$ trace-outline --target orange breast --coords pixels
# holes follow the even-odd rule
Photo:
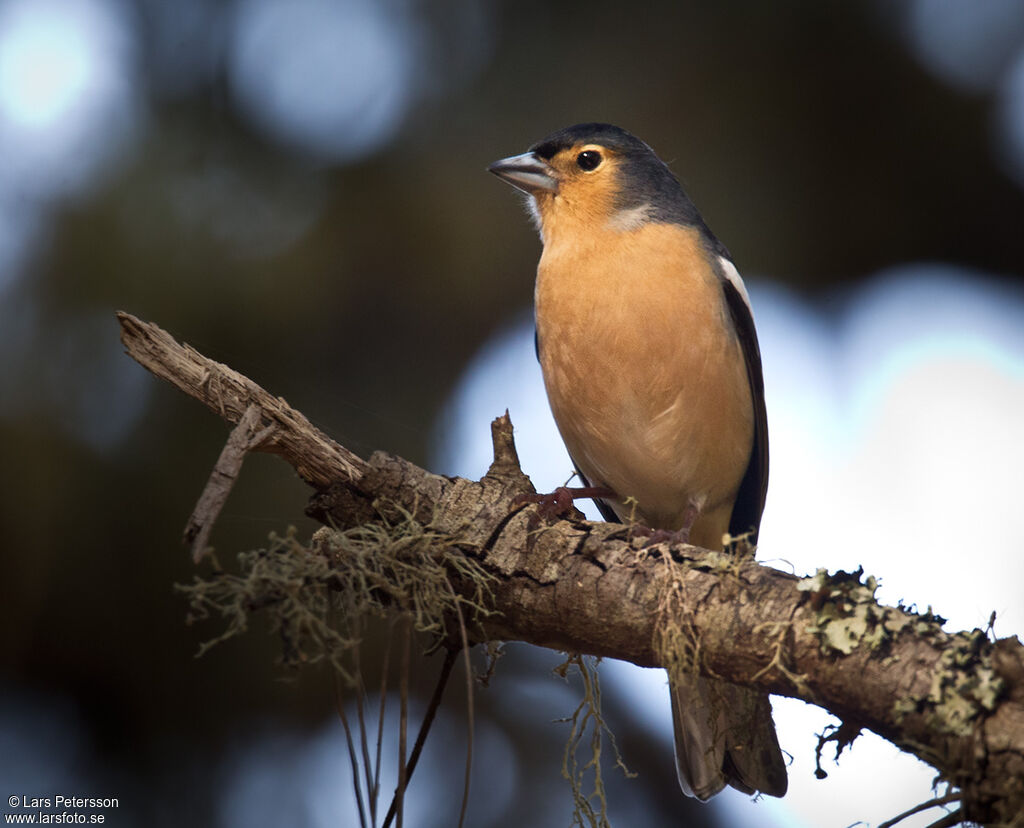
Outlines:
[[[622,499],[635,498],[639,520],[655,528],[678,529],[690,503],[702,508],[691,534],[692,542],[717,548],[728,525],[735,496],[749,459],[753,437],[753,412],[743,354],[733,330],[718,280],[694,231],[673,225],[650,224],[628,233],[603,232],[591,238],[576,233],[569,242],[546,243],[538,270],[536,308],[541,363],[552,412],[571,456],[592,484],[610,486]],[[629,518],[630,507],[612,504],[621,517]]]

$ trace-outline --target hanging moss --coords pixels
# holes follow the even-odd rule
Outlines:
[[[610,744],[615,764],[629,779],[637,775],[629,771],[619,751],[614,735],[603,718],[598,670],[599,659],[569,653],[565,661],[553,672],[566,679],[571,668],[575,668],[581,678],[584,695],[571,717],[565,719],[571,726],[563,755],[562,776],[570,782],[574,803],[572,825],[582,828],[610,828],[601,761],[605,734]],[[582,764],[578,753],[589,728],[590,734],[589,742],[590,758]],[[592,789],[587,793],[588,779],[592,775]]]
[[[319,529],[307,544],[300,541],[293,529],[282,535],[272,534],[267,547],[239,554],[239,574],[217,571],[178,588],[189,599],[190,621],[215,616],[226,619],[226,630],[200,647],[200,655],[219,643],[246,631],[250,613],[259,610],[269,617],[272,630],[282,638],[282,661],[292,667],[327,660],[348,684],[355,681],[345,658],[360,641],[356,628],[367,619],[398,611],[410,615],[415,630],[442,638],[458,607],[468,624],[490,613],[492,576],[477,562],[454,549],[454,541],[417,522],[408,512],[400,511],[398,521],[369,524],[342,531],[326,528]],[[454,589],[453,577],[464,589]]]

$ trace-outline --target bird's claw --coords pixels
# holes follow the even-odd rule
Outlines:
[[[551,519],[568,516],[573,509],[573,498],[567,487],[558,487],[553,492],[544,494],[536,493],[528,493],[517,496],[513,501],[513,507],[534,503],[539,504],[538,512],[546,519]]]
[[[614,497],[614,492],[605,487],[570,487],[562,486],[549,493],[544,494],[536,493],[527,493],[517,496],[513,501],[513,507],[533,503],[539,504],[538,513],[546,519],[553,519],[563,517],[567,517],[572,513],[574,500],[584,498],[605,498]]]

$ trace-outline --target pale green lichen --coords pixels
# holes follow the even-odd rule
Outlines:
[[[874,597],[880,582],[873,576],[864,577],[862,568],[850,573],[839,571],[831,575],[822,567],[812,576],[805,577],[798,582],[797,589],[810,595],[817,614],[807,630],[819,638],[824,654],[837,653],[848,655],[861,647],[871,651],[880,650],[896,639],[903,630],[912,629],[919,636],[938,634],[946,620],[932,613],[931,607],[923,614],[915,614],[903,605],[893,608],[880,605]],[[889,663],[895,662],[896,656],[888,656]]]
[[[904,698],[897,702],[895,709],[900,718],[912,712],[926,712],[930,725],[950,734],[964,736],[971,732],[974,722],[982,712],[994,710],[1004,689],[1004,683],[991,666],[987,636],[980,630],[975,630],[969,633],[958,633],[951,636],[933,672],[928,693],[923,699]]]
[[[988,639],[982,630],[948,635],[941,630],[945,620],[928,609],[923,614],[915,614],[905,607],[890,608],[879,605],[875,599],[878,582],[873,576],[863,577],[863,571],[830,573],[820,568],[814,575],[801,579],[796,588],[810,596],[816,615],[807,630],[818,638],[823,653],[849,655],[861,647],[872,653],[883,652],[904,629],[917,636],[941,641],[942,653],[932,673],[929,690],[924,697],[903,697],[894,702],[893,709],[898,721],[910,713],[926,713],[930,726],[955,735],[968,735],[980,713],[994,709],[1004,689],[1004,684],[991,665]],[[895,656],[883,655],[883,664],[892,664]]]
[[[890,619],[888,610],[877,603],[874,597],[878,584],[877,579],[870,575],[862,582],[862,569],[852,573],[838,572],[831,576],[823,567],[813,575],[800,580],[796,589],[811,594],[817,610],[813,623],[806,630],[818,638],[824,653],[850,654],[859,647],[875,650],[891,639],[902,627],[902,622],[896,618]]]

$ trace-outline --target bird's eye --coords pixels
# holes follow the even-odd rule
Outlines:
[[[576,159],[576,162],[579,168],[585,171],[592,171],[598,167],[602,161],[602,157],[600,153],[594,150],[586,150],[579,153]]]

